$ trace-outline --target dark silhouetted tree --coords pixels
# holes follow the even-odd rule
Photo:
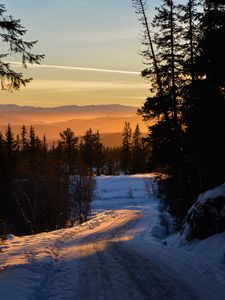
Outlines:
[[[133,133],[132,143],[131,152],[131,169],[132,173],[140,173],[145,171],[146,162],[145,162],[144,143],[143,145],[142,135],[138,123]]]
[[[31,50],[37,41],[28,42],[23,39],[26,33],[26,29],[21,25],[21,20],[15,19],[11,16],[7,16],[5,6],[2,4],[0,4],[0,34],[1,44],[5,46],[5,53],[0,54],[0,73],[1,87],[2,89],[11,91],[19,89],[21,85],[24,86],[32,80],[32,78],[24,78],[22,73],[14,71],[10,63],[3,61],[8,58],[13,54],[18,54],[22,59],[22,66],[26,68],[28,63],[35,64],[33,63],[39,64],[44,57],[44,55],[32,54]]]
[[[75,165],[76,157],[78,149],[78,137],[76,137],[73,131],[69,128],[68,128],[62,132],[60,132],[60,136],[61,138],[58,144],[58,149],[62,154],[64,158],[64,163],[68,166],[69,170],[70,175],[71,174],[75,172]]]
[[[122,134],[122,138],[121,157],[121,168],[125,174],[128,174],[130,170],[131,156],[131,145],[132,131],[129,122],[125,122],[124,127]]]
[[[27,151],[28,149],[29,142],[28,141],[28,133],[26,127],[23,125],[21,129],[21,148],[23,152]]]
[[[100,140],[99,132],[93,133],[92,129],[88,129],[82,139],[82,143],[80,147],[81,151],[81,154],[84,162],[89,168],[92,173],[94,167],[96,170],[97,175],[100,175],[101,171],[102,170],[100,170],[103,165],[104,159],[103,150],[103,146]]]

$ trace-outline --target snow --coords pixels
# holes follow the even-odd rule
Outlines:
[[[152,196],[156,187],[153,181],[155,174],[140,174],[131,176],[105,176],[97,177],[97,187],[93,207],[93,215],[91,220],[79,226],[31,236],[17,237],[11,235],[5,244],[0,246],[0,294],[2,300],[47,299],[91,299],[95,300],[108,299],[138,299],[185,299],[224,300],[225,290],[225,233],[218,234],[202,241],[195,241],[191,243],[181,243],[179,234],[174,234],[165,240],[165,230],[160,223],[159,202]]]
[[[225,231],[225,184],[221,184],[223,185],[218,186],[213,189],[199,195],[198,199],[194,204],[189,210],[187,214],[180,239],[181,242],[186,243],[187,240],[192,240],[195,238],[205,238],[211,235]]]
[[[200,194],[196,203],[200,204],[204,204],[209,199],[216,198],[220,196],[224,196],[225,198],[225,183],[213,189],[209,190],[204,193]]]

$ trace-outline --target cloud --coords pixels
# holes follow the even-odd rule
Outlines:
[[[132,83],[124,81],[113,82],[99,81],[88,81],[56,80],[35,80],[28,85],[26,89],[51,91],[60,92],[66,93],[65,92],[85,91],[90,90],[141,90],[146,89],[147,85],[143,83]]]
[[[27,66],[34,68],[46,68],[59,69],[70,70],[83,71],[96,72],[115,73],[131,75],[140,75],[140,72],[131,71],[121,70],[106,69],[94,68],[79,67],[71,66],[50,65],[44,64],[40,65],[36,64],[29,64],[28,62]],[[21,66],[21,63],[12,61],[8,61],[11,65],[16,67]]]

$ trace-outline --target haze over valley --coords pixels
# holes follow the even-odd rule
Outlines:
[[[143,122],[141,116],[137,115],[137,111],[138,107],[120,105],[116,104],[106,105],[94,105],[80,106],[74,105],[54,107],[44,107],[20,106],[13,104],[9,104],[7,105],[0,105],[0,130],[4,133],[7,125],[10,124],[15,134],[19,134],[21,130],[22,125],[29,126],[34,126],[36,132],[41,138],[45,133],[49,142],[56,141],[58,140],[60,132],[67,128],[71,128],[75,133],[75,135],[83,135],[87,129],[92,128],[93,132],[99,130],[103,143],[107,146],[116,146],[121,144],[121,134],[124,124],[127,120],[130,124],[133,130],[138,122],[140,128],[143,133],[147,132],[147,128]]]

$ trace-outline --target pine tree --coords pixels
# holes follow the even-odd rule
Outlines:
[[[124,127],[122,134],[122,139],[121,158],[121,167],[124,173],[127,174],[128,174],[130,170],[131,154],[131,143],[132,131],[129,122],[125,122]]]
[[[100,136],[98,131],[94,134],[91,128],[90,129],[86,131],[85,135],[82,138],[81,152],[84,163],[88,166],[91,172],[92,172],[94,167],[96,170],[97,175],[100,175],[101,171],[100,170],[103,164],[104,157],[103,152],[103,146],[100,140]]]
[[[144,172],[145,168],[145,159],[143,143],[142,139],[142,135],[138,124],[137,124],[133,134],[132,144],[131,153],[131,169],[132,173],[139,173]]]
[[[198,44],[200,36],[200,23],[202,15],[200,3],[196,0],[188,0],[186,4],[179,5],[180,14],[179,19],[182,24],[182,33],[183,41],[182,45],[183,69],[183,73],[185,85],[192,83],[197,79],[196,68],[196,61],[199,55],[199,48]]]
[[[101,173],[101,169],[103,165],[104,161],[103,146],[101,142],[100,137],[99,131],[97,131],[95,135],[94,148],[94,162],[96,169],[96,174],[99,176]]]
[[[44,134],[41,145],[42,145],[42,149],[43,153],[45,153],[46,155],[48,148],[46,135]]]
[[[223,0],[204,0],[204,11],[202,20],[201,25],[201,34],[199,46],[200,50],[200,55],[197,66],[199,71],[201,75],[206,77],[212,84],[217,85],[224,85],[225,81],[224,68],[225,70],[225,59],[224,55],[225,49],[225,42],[224,38],[225,34],[225,5]]]
[[[7,156],[9,160],[11,159],[14,153],[15,149],[15,142],[14,135],[11,128],[10,124],[8,124],[5,135],[6,146],[6,150]]]
[[[58,144],[58,151],[60,151],[64,157],[64,161],[67,165],[69,169],[69,173],[71,174],[74,173],[75,169],[76,153],[77,155],[78,145],[78,137],[76,137],[73,131],[69,128],[68,128],[62,132],[60,132],[60,138],[61,138]]]
[[[173,169],[180,169],[179,165],[182,161],[182,152],[181,154],[182,144],[183,127],[182,124],[182,98],[180,97],[181,89],[183,83],[182,76],[182,63],[183,59],[181,55],[181,33],[182,27],[179,21],[178,8],[172,0],[162,0],[162,5],[155,9],[158,11],[153,20],[153,26],[155,30],[154,43],[156,45],[157,53],[157,59],[158,67],[162,84],[163,94],[160,94],[156,91],[154,96],[148,97],[145,103],[139,112],[141,113],[145,121],[148,121],[149,131],[149,144],[152,149],[153,160],[155,161],[155,165],[168,166],[173,164]],[[157,85],[156,81],[153,85]]]
[[[4,154],[5,142],[2,134],[0,131],[0,179],[3,174],[5,170],[5,152]]]
[[[0,4],[0,36],[2,44],[7,46],[6,47],[5,53],[0,54],[0,71],[1,85],[2,89],[7,90],[18,90],[22,84],[23,87],[33,79],[31,78],[24,78],[22,73],[17,72],[13,69],[9,63],[2,61],[13,53],[21,55],[22,61],[22,66],[26,68],[28,63],[34,64],[35,63],[40,64],[40,62],[44,57],[44,55],[39,55],[31,53],[30,50],[36,45],[37,41],[28,42],[22,39],[26,33],[26,29],[21,25],[21,21],[10,16],[5,15],[6,11],[4,4]]]
[[[152,80],[153,77],[152,83],[153,87],[157,90],[157,94],[162,97],[163,95],[163,90],[161,77],[158,64],[156,52],[154,48],[153,40],[150,28],[150,25],[147,16],[146,12],[147,8],[147,1],[145,0],[132,0],[132,4],[135,9],[136,14],[140,15],[139,16],[139,20],[143,28],[142,37],[141,35],[142,40],[142,44],[145,48],[141,53],[144,59],[144,63],[149,67],[142,71],[142,76]],[[154,86],[154,82],[156,83]]]
[[[156,8],[157,12],[154,18],[153,22],[153,26],[156,31],[154,42],[158,50],[157,55],[159,68],[162,80],[162,84],[165,95],[166,94],[169,101],[169,109],[172,114],[172,119],[174,123],[174,127],[177,128],[178,126],[178,107],[177,90],[180,84],[181,72],[181,62],[183,58],[181,54],[180,36],[182,27],[179,23],[178,12],[178,7],[175,5],[173,0],[162,0],[162,5]]]
[[[20,141],[20,137],[18,133],[16,136],[15,146],[15,150],[18,154],[20,150],[20,143],[21,145]]]
[[[24,124],[21,129],[21,147],[23,152],[27,151],[28,149],[28,143],[29,145],[28,139],[28,135],[27,130]]]

